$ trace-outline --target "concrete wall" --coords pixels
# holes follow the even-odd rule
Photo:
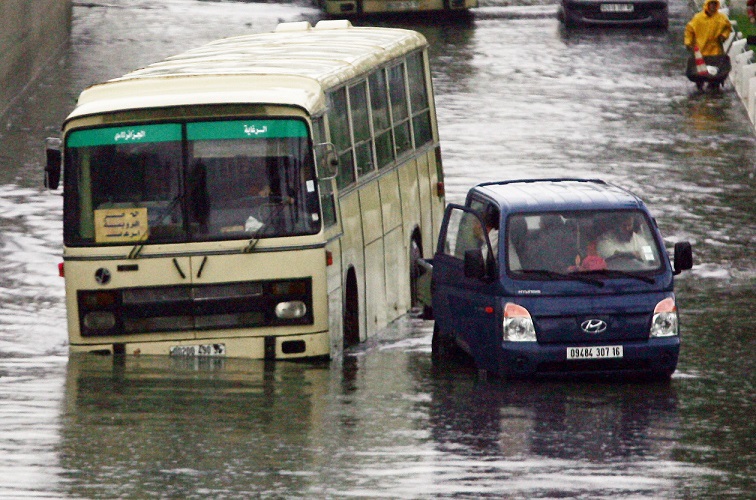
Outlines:
[[[13,102],[41,70],[54,59],[69,39],[71,28],[72,0],[0,0],[0,116],[4,115]]]

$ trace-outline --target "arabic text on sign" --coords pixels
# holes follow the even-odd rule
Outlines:
[[[95,210],[95,239],[98,243],[117,242],[132,242],[139,241],[146,238],[149,228],[147,216],[147,208],[132,208],[112,208]]]

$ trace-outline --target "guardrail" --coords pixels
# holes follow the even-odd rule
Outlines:
[[[737,31],[737,23],[732,19],[733,28],[733,32],[724,44],[731,60],[732,68],[728,78],[734,89],[744,105],[751,123],[756,125],[756,63],[754,63],[754,51],[747,48],[747,39],[743,38],[742,32]]]

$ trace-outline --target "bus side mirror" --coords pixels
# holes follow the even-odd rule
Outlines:
[[[60,180],[61,174],[62,154],[60,150],[61,140],[57,138],[47,138],[45,142],[46,144],[46,164],[44,170],[45,175],[44,180],[44,185],[46,188],[54,190],[58,188]]]
[[[315,145],[315,154],[317,169],[318,180],[329,180],[335,178],[338,172],[339,159],[336,149],[333,143],[323,143]]]
[[[674,246],[674,274],[676,275],[681,273],[682,271],[691,269],[693,265],[692,248],[690,242],[684,241],[686,242],[677,242]]]
[[[486,275],[486,264],[480,249],[467,249],[464,254],[464,274],[466,278],[483,279]]]

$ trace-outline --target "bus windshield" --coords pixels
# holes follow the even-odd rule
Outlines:
[[[72,130],[66,138],[65,203],[65,241],[67,245],[158,243],[279,237],[318,233],[320,226],[319,206],[310,143],[305,122],[297,119],[266,119],[172,123]]]

